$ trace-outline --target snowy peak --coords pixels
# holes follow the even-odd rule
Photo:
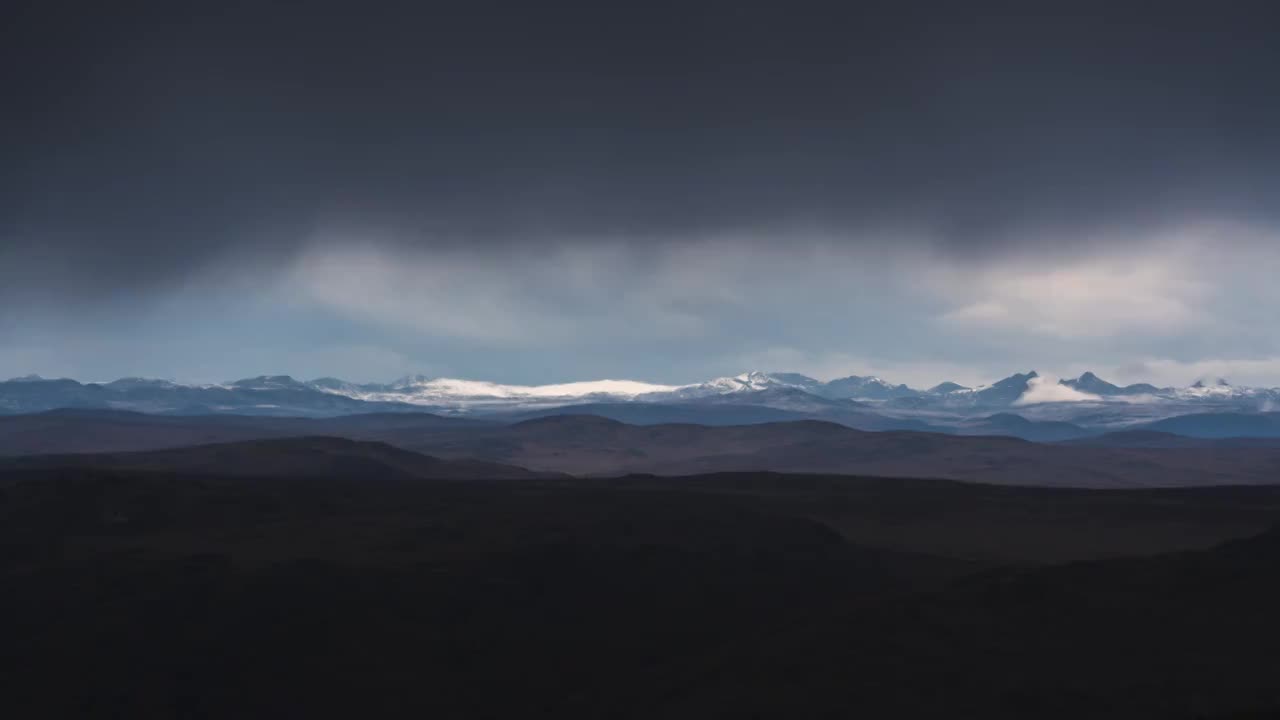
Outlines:
[[[318,390],[360,399],[427,405],[452,406],[464,404],[502,402],[565,403],[587,399],[630,400],[638,396],[679,390],[679,386],[669,386],[626,380],[604,380],[533,386],[507,385],[490,382],[449,378],[429,378],[420,375],[403,378],[386,386],[345,384],[338,381],[313,384]]]
[[[718,378],[711,381],[708,385],[726,392],[737,392],[762,390],[779,384],[767,372],[753,371],[728,378]]]
[[[692,398],[720,394],[789,389],[802,391],[828,399],[885,400],[902,397],[915,397],[921,393],[904,385],[894,385],[874,376],[852,376],[836,379],[825,383],[803,374],[793,373],[753,371],[734,376],[718,378],[704,383],[679,388],[676,395],[683,398]]]
[[[793,387],[805,389],[820,386],[820,382],[810,377],[797,373],[780,373],[753,371],[727,379],[736,384],[735,389],[760,390],[779,387]]]
[[[885,400],[904,397],[914,397],[921,393],[902,384],[894,385],[876,376],[849,376],[843,378],[839,378],[826,383],[823,393],[826,397],[841,399]]]
[[[1072,380],[1045,379],[1035,372],[1021,373],[972,389],[947,381],[924,392],[874,376],[848,376],[825,382],[798,373],[754,371],[689,385],[670,385],[613,379],[541,385],[510,385],[484,381],[414,375],[389,383],[354,383],[330,377],[304,382],[286,375],[265,375],[217,385],[196,385],[142,378],[124,378],[113,382],[83,384],[71,379],[52,380],[30,376],[0,382],[0,414],[41,411],[60,408],[106,408],[162,413],[229,413],[322,416],[363,412],[423,409],[435,412],[488,413],[570,406],[586,403],[698,403],[714,405],[764,406],[825,416],[843,412],[878,413],[897,419],[987,414],[1016,406],[1029,407],[1024,412],[1056,417],[1068,412],[1064,405],[1086,398],[1094,405],[1087,410],[1107,422],[1123,423],[1127,418],[1206,412],[1269,412],[1280,408],[1280,390],[1234,386],[1218,377],[1178,389],[1141,384],[1118,387],[1089,371]]]
[[[760,391],[775,388],[795,388],[810,391],[823,385],[819,381],[798,373],[774,373],[759,371],[753,371],[730,377],[722,377],[698,384],[673,388],[682,397],[695,397],[709,395]]]
[[[1189,387],[1185,388],[1177,393],[1180,397],[1210,400],[1217,400],[1253,396],[1268,391],[1233,386],[1222,377],[1210,379],[1200,379]]]
[[[312,387],[325,391],[341,394],[356,392],[367,386],[363,386],[336,378],[330,377],[326,377],[313,380],[308,383]]]
[[[799,373],[779,372],[766,373],[770,379],[775,382],[783,385],[805,389],[809,389],[821,386],[823,383],[811,377]]]

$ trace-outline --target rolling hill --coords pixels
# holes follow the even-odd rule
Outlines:
[[[456,461],[473,460],[549,472],[606,477],[630,473],[673,475],[731,471],[760,471],[855,474],[901,477],[930,477],[1000,484],[1081,487],[1125,487],[1280,483],[1280,447],[1264,442],[1237,440],[1150,443],[1119,442],[1035,443],[1010,437],[958,435],[903,431],[867,432],[828,422],[810,420],[727,426],[685,424],[632,425],[597,416],[559,414],[508,424],[412,413],[311,419],[222,416],[171,417],[95,411],[62,411],[0,419],[0,454],[16,455],[118,452],[321,435],[381,443],[422,454]]]

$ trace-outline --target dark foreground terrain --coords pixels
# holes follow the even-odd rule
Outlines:
[[[1280,708],[1280,539],[1280,487],[1125,490],[1033,489],[923,480],[757,473],[583,480],[527,474],[517,468],[433,460],[375,443],[309,438],[137,455],[13,460],[0,467],[0,708],[5,717],[755,717],[1132,718],[1261,717]]]

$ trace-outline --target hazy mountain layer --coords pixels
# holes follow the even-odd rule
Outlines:
[[[304,382],[285,376],[264,376],[221,384],[187,385],[167,381],[130,378],[107,383],[85,383],[29,377],[0,382],[0,414],[30,413],[62,408],[127,410],[168,415],[228,414],[291,417],[328,417],[360,413],[421,411],[510,422],[546,414],[589,412],[632,423],[690,422],[723,425],[798,419],[822,419],[865,430],[907,429],[968,434],[1007,434],[1034,440],[1062,440],[1125,429],[1188,414],[1213,414],[1224,419],[1220,428],[1207,419],[1188,433],[1216,437],[1244,434],[1280,435],[1280,430],[1265,422],[1229,422],[1226,416],[1263,415],[1280,407],[1280,389],[1234,387],[1221,380],[1182,388],[1157,388],[1146,383],[1119,387],[1087,372],[1078,378],[1054,382],[1033,372],[1015,374],[984,387],[969,388],[946,382],[925,391],[871,377],[852,376],[824,382],[800,374],[755,372],[684,386],[667,386],[620,380],[609,380],[538,386],[518,386],[442,378],[409,377],[389,384],[355,384],[328,377]]]

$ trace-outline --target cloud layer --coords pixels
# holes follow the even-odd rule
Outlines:
[[[820,3],[786,12],[752,3],[648,4],[643,11],[602,3],[384,4],[355,11],[322,1],[301,14],[285,7],[225,4],[188,14],[147,2],[123,8],[25,8],[0,30],[6,97],[25,112],[0,116],[0,375],[36,372],[82,375],[149,374],[211,380],[261,372],[344,374],[360,380],[417,370],[524,383],[625,375],[672,384],[759,366],[831,375],[870,372],[923,385],[949,378],[973,385],[1026,366],[1068,375],[1083,369],[1160,382],[1209,366],[1274,384],[1278,208],[1280,100],[1271,86],[1280,66],[1268,4],[1238,1],[1227,8],[1078,3],[1050,14],[998,4]]]
[[[1096,401],[1102,400],[1098,396],[1059,384],[1058,379],[1041,375],[1029,381],[1027,391],[1013,402],[1015,406],[1030,405],[1044,403],[1062,403]]]

